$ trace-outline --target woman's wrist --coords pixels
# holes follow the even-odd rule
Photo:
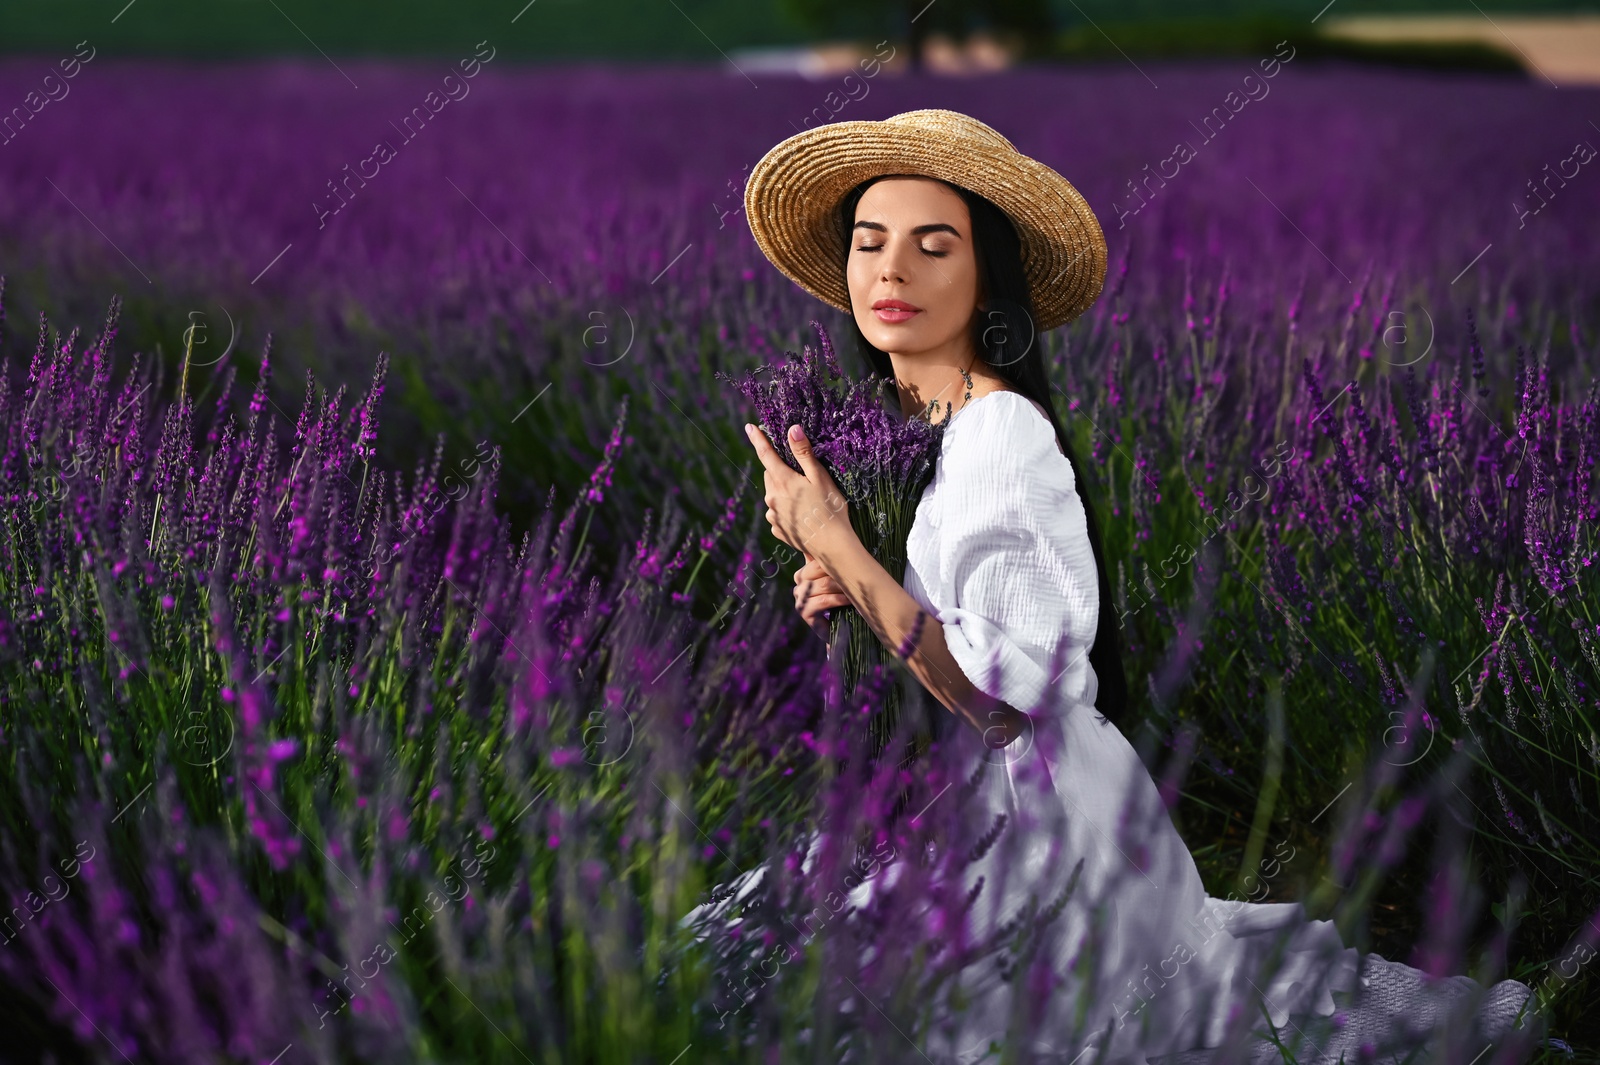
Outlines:
[[[803,552],[822,563],[824,569],[838,582],[842,583],[841,575],[847,571],[859,572],[858,567],[863,555],[870,561],[876,561],[866,549],[847,520],[842,523],[830,519],[803,541],[801,548]]]
[[[937,700],[984,735],[986,744],[1004,747],[1030,727],[1027,715],[982,691],[963,674],[946,646],[942,626],[917,603],[865,548],[850,528],[847,537],[827,538],[823,529],[806,544],[806,550],[818,559],[890,652],[899,656]]]

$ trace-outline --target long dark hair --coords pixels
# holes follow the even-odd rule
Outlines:
[[[1122,662],[1118,625],[1096,513],[1088,494],[1084,492],[1082,470],[1053,405],[1042,352],[1037,342],[1034,311],[1022,259],[1021,243],[1008,216],[989,199],[949,182],[941,182],[958,194],[969,208],[980,288],[980,312],[974,316],[972,339],[987,364],[1012,388],[1043,406],[1062,450],[1075,471],[1075,483],[1085,511],[1087,530],[1098,576],[1099,614],[1095,638],[1088,657],[1098,679],[1096,709],[1119,728],[1123,726],[1127,703],[1127,685]],[[885,392],[893,390],[894,374],[890,355],[870,344],[851,314],[850,325],[859,348],[875,374],[886,378]],[[849,254],[857,206],[864,192],[876,181],[897,175],[883,175],[858,184],[842,200],[838,209],[846,262]]]

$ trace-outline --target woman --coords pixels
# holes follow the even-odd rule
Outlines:
[[[1417,970],[1344,948],[1331,921],[1307,921],[1300,904],[1241,904],[1209,897],[1147,771],[1112,720],[1126,698],[1103,551],[1055,411],[1034,329],[1054,328],[1081,313],[1097,298],[1107,268],[1104,237],[1088,204],[1059,173],[1020,154],[991,127],[951,111],[916,111],[878,122],[836,122],[779,143],[751,172],[745,209],[759,246],[780,270],[822,301],[851,314],[873,370],[893,379],[904,415],[948,418],[934,478],[924,492],[908,542],[904,585],[893,580],[856,539],[838,491],[796,425],[789,434],[802,473],[788,467],[757,428],[745,428],[766,471],[767,516],[775,535],[806,554],[796,578],[796,608],[822,634],[824,611],[851,605],[941,704],[969,727],[968,757],[985,763],[978,804],[1011,822],[1012,846],[992,849],[967,875],[988,880],[990,906],[973,912],[980,932],[998,927],[1032,901],[1055,899],[1077,873],[1052,950],[1057,973],[1072,969],[1091,986],[1086,1024],[1065,1007],[1046,1019],[1039,1048],[1075,1054],[1092,1045],[1116,1062],[1219,1045],[1241,1010],[1306,1037],[1298,1059],[1330,1061],[1390,1038],[1391,1017],[1412,1024],[1436,1023],[1456,999],[1480,989],[1465,976],[1425,990]],[[968,990],[975,1001],[945,1053],[966,1062],[1005,1037],[1012,984],[978,978]],[[1492,988],[1475,1016],[1479,1034],[1496,1039],[1530,993],[1523,984],[1506,980]],[[854,888],[849,901],[862,905],[902,867]],[[722,917],[727,902],[698,909],[690,921]],[[1085,978],[1079,947],[1093,941],[1096,959]],[[760,881],[759,870],[738,885],[741,899]]]

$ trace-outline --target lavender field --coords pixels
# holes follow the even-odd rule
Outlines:
[[[1026,70],[973,80],[868,77],[842,106],[839,84],[689,68],[513,67],[488,44],[454,64],[137,63],[84,52],[71,79],[51,56],[0,60],[0,100],[30,115],[0,133],[0,425],[0,556],[0,1008],[18,1061],[923,1061],[918,1044],[962,1004],[951,979],[970,960],[883,911],[839,916],[807,943],[787,924],[844,878],[845,855],[801,876],[796,840],[822,816],[870,818],[886,787],[830,768],[870,693],[846,698],[789,596],[797,559],[767,531],[744,398],[724,381],[846,325],[766,264],[739,211],[747,168],[800,125],[947,106],[979,117],[1073,181],[1098,213],[1111,251],[1106,293],[1082,319],[1041,338],[1113,562],[1136,741],[1214,895],[1301,901],[1355,944],[1439,975],[1513,976],[1538,989],[1550,1040],[1503,1047],[1481,1061],[1600,1059],[1600,695],[1595,462],[1600,453],[1599,93],[1514,79],[1283,61],[1258,99],[1240,95],[1250,61]],[[771,860],[782,887],[732,941],[695,942],[677,923],[714,886]],[[799,960],[752,984],[755,958],[782,946]],[[930,769],[902,782],[933,797],[953,782]],[[995,1047],[1027,1057],[1024,1017]],[[952,798],[921,832],[956,831]]]

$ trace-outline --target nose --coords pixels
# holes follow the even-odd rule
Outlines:
[[[881,262],[880,277],[884,282],[903,284],[907,282],[907,274],[900,260],[901,255],[897,248],[892,244],[889,248],[885,248]]]

